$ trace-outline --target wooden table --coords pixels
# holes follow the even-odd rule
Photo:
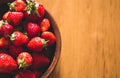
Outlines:
[[[52,15],[56,21],[59,27],[61,33],[62,43],[61,55],[58,63],[55,69],[49,78],[120,78],[120,0],[36,0],[42,2],[45,7]]]

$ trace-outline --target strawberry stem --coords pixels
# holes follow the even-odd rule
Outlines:
[[[49,40],[44,40],[44,44],[43,42],[44,46],[42,47],[44,47],[46,51],[47,49],[47,48]]]
[[[4,24],[8,24],[10,22],[8,20],[4,20]]]
[[[15,4],[13,3],[8,3],[9,8],[11,11],[14,10]]]
[[[25,60],[23,59],[19,59],[18,62],[19,68],[18,66],[19,69],[24,67],[25,65]]]
[[[27,0],[27,5],[26,10],[28,14],[35,14],[40,17],[40,15],[37,10],[39,6],[39,4],[33,0]]]
[[[28,13],[29,14],[33,13],[35,9],[34,5],[35,7],[35,2],[31,0],[27,0],[27,4],[28,4],[26,8],[26,9]]]
[[[0,29],[4,23],[4,21],[2,19],[0,22]]]
[[[19,68],[18,66],[19,70],[21,68],[27,69],[25,68],[31,65],[32,64],[26,64],[25,58],[21,58],[23,59],[19,59],[18,62]]]
[[[0,27],[3,25],[8,24],[8,20],[1,20],[0,23]]]
[[[15,33],[12,33],[10,37],[11,42],[12,41],[15,40],[15,35],[16,37]]]

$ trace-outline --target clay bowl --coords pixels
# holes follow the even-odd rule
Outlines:
[[[51,74],[55,67],[59,59],[61,50],[61,38],[59,29],[57,24],[54,19],[51,15],[50,12],[49,13],[46,9],[45,12],[45,17],[49,19],[52,27],[52,31],[53,31],[57,39],[56,44],[53,48],[54,48],[53,52],[54,51],[52,54],[51,60],[51,64],[49,66],[46,70],[41,77],[42,78],[46,78]],[[5,0],[7,1],[3,0],[3,2],[0,2],[0,10],[1,8],[6,6],[6,3],[11,2],[13,1],[11,0]],[[2,10],[5,9],[4,7]],[[7,11],[6,9],[5,11]]]

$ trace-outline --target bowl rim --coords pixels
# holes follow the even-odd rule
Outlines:
[[[61,52],[61,36],[60,31],[56,22],[53,17],[48,10],[45,9],[45,16],[49,19],[51,24],[53,24],[55,25],[52,25],[53,31],[54,29],[54,33],[57,39],[56,40],[56,47],[54,56],[52,61],[50,65],[43,75],[42,74],[41,78],[45,78],[49,77],[51,73],[52,73],[56,66],[59,60]]]

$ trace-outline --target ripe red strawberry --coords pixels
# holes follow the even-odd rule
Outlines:
[[[28,42],[28,37],[21,32],[19,31],[14,31],[11,35],[10,39],[13,43],[15,46],[23,46],[27,44]]]
[[[33,51],[36,52],[41,52],[42,51],[45,44],[46,44],[44,39],[43,39],[39,37],[35,37],[33,38],[29,41],[27,45],[28,49]]]
[[[1,37],[0,40],[0,48],[3,49],[4,47],[4,49],[9,47],[10,43],[9,39],[7,39],[3,37]]]
[[[35,74],[31,71],[27,70],[21,70],[23,71],[18,71],[15,77],[16,78],[37,78]]]
[[[24,11],[26,7],[26,3],[22,0],[15,0],[15,1],[9,4],[9,7],[11,11],[15,11],[22,12]]]
[[[48,41],[48,46],[53,46],[51,45],[55,44],[56,40],[56,38],[54,34],[52,32],[46,31],[47,32],[43,32],[41,35],[42,38]]]
[[[0,73],[10,73],[16,70],[17,68],[17,64],[15,60],[9,55],[4,53],[1,53],[0,56]]]
[[[45,10],[42,4],[38,3],[33,0],[28,0],[27,3],[26,12],[25,13],[25,17],[27,20],[31,20],[35,21],[43,19],[44,15],[44,12]]]
[[[32,55],[33,59],[33,63],[31,67],[32,69],[36,69],[44,67],[46,67],[50,64],[50,60],[45,56],[41,54],[39,54],[33,53]]]
[[[45,18],[41,21],[40,26],[42,32],[47,31],[50,27],[50,23],[48,19],[46,18]]]
[[[0,34],[5,37],[8,38],[6,37],[10,37],[9,36],[13,31],[13,26],[10,25],[10,23],[9,25],[7,21],[5,21],[1,20],[0,23]]]
[[[19,68],[28,68],[31,64],[32,66],[32,62],[33,60],[31,54],[30,54],[27,52],[22,52],[18,55],[17,60],[17,62],[19,66]]]
[[[20,24],[23,18],[24,14],[21,12],[10,12],[9,11],[8,16],[7,15],[6,13],[6,15],[7,17],[5,17],[3,18],[6,19],[10,22],[11,25],[16,26]]]
[[[18,47],[13,45],[10,45],[9,50],[10,54],[15,57],[17,57],[22,51],[23,53],[23,48],[22,47]]]
[[[35,23],[30,22],[30,23],[27,24],[27,28],[26,32],[27,30],[27,34],[29,37],[33,37],[38,36],[39,32],[40,34],[40,27]]]

